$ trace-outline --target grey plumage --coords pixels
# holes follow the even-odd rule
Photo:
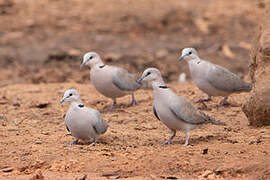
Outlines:
[[[161,119],[159,118],[156,110],[154,105],[151,107],[153,108],[153,112],[155,116],[159,121]]]
[[[207,115],[201,111],[196,108],[185,99],[182,97],[178,97],[171,105],[170,103],[170,107],[169,107],[172,113],[179,119],[188,123],[197,125],[209,123],[219,125],[225,125],[225,123],[218,121],[214,120],[216,119],[212,117]]]
[[[215,120],[214,118],[209,116],[205,114],[201,111],[196,108],[185,99],[178,96],[166,86],[163,81],[160,73],[158,69],[154,68],[147,68],[144,72],[140,79],[141,80],[151,81],[153,86],[154,94],[154,100],[153,107],[154,115],[168,127],[172,131],[172,135],[169,139],[165,144],[170,144],[175,135],[177,130],[181,130],[185,132],[186,138],[185,145],[188,145],[189,135],[189,131],[199,126],[199,125],[211,123],[217,125],[224,125],[226,124]]]
[[[141,84],[137,82],[137,77],[132,74],[128,73],[126,70],[118,68],[116,72],[113,77],[113,84],[123,91],[134,91],[140,88],[141,86]]]
[[[70,144],[76,144],[78,141],[78,139],[87,140],[91,140],[95,143],[100,135],[105,133],[108,127],[107,123],[104,120],[101,116],[101,114],[96,110],[91,108],[85,107],[82,103],[79,95],[77,90],[72,89],[68,89],[65,93],[63,98],[60,103],[66,102],[70,102],[70,106],[65,116],[65,124],[68,131],[70,131],[71,135],[75,137],[75,141]]]
[[[245,91],[247,92],[251,90],[252,88],[252,84],[247,83],[244,81],[238,76],[226,69],[220,66],[212,64],[213,67],[209,69],[209,71],[207,77],[208,82],[214,87],[221,90],[232,93],[235,92],[240,92]]]
[[[85,66],[89,66],[91,68],[90,72],[90,76],[91,82],[98,91],[105,96],[111,98],[113,101],[112,105],[111,110],[113,110],[116,103],[116,98],[122,97],[126,95],[132,95],[132,105],[136,105],[136,101],[134,95],[134,91],[140,88],[141,84],[136,81],[136,77],[125,70],[118,67],[114,66],[105,65],[98,54],[94,52],[89,52],[84,55],[83,61],[81,65],[81,67]]]
[[[207,94],[209,98],[203,101],[207,101],[211,99],[211,96],[223,96],[224,98],[221,104],[225,104],[228,96],[232,93],[249,92],[252,88],[252,84],[246,82],[240,78],[240,77],[226,69],[220,66],[201,59],[199,57],[196,50],[193,48],[186,48],[182,50],[182,55],[179,60],[185,59],[188,63],[192,79],[200,90],[201,90]]]

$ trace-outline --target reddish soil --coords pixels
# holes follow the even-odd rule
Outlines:
[[[39,170],[44,174],[61,173],[60,177],[74,173],[83,175],[88,173],[91,178],[93,174],[97,177],[108,176],[124,178],[129,177],[157,178],[173,176],[180,178],[196,178],[209,173],[208,177],[217,178],[225,178],[229,177],[255,179],[269,177],[270,169],[270,143],[269,127],[263,128],[253,128],[248,126],[247,120],[241,109],[241,104],[244,100],[245,94],[232,95],[229,100],[234,106],[215,108],[220,98],[214,98],[213,102],[208,103],[209,109],[203,111],[219,120],[226,122],[227,126],[206,125],[193,131],[191,135],[190,146],[186,147],[182,146],[184,142],[184,134],[179,132],[171,145],[163,146],[159,144],[170,136],[170,131],[159,121],[155,118],[152,112],[152,103],[153,95],[152,90],[140,90],[135,94],[140,104],[132,107],[127,106],[130,102],[130,97],[120,98],[116,113],[102,113],[110,127],[105,135],[101,137],[100,141],[95,147],[86,143],[73,146],[65,145],[74,139],[66,132],[63,116],[69,105],[60,106],[59,102],[65,89],[76,88],[80,91],[84,104],[96,108],[102,112],[110,106],[111,101],[101,95],[90,85],[86,85],[70,83],[61,84],[19,85],[11,85],[1,89],[0,98],[0,113],[4,116],[1,120],[0,132],[1,156],[0,169],[10,168],[14,169],[11,173],[0,172],[1,176],[6,177],[18,175],[32,174]],[[193,103],[204,95],[191,83],[174,83],[169,85],[173,90]],[[203,151],[208,151],[205,155]]]
[[[214,0],[170,0],[166,1],[158,0],[119,0],[115,1],[109,0],[90,1],[80,0],[70,2],[51,0],[38,1],[34,0],[0,0],[0,110],[0,179],[82,179],[86,174],[88,179],[237,179],[270,179],[270,127],[255,128],[250,127],[241,107],[248,93],[230,95],[229,101],[234,105],[217,108],[216,104],[222,99],[217,97],[208,103],[209,110],[194,103],[204,95],[191,81],[181,84],[176,81],[180,73],[188,71],[185,63],[176,63],[182,48],[192,46],[197,48],[201,57],[221,65],[242,76],[247,78],[249,59],[249,53],[256,30],[266,5],[264,1],[246,0],[230,1]],[[159,68],[168,84],[176,93],[186,98],[206,113],[228,124],[224,126],[205,125],[191,132],[190,146],[184,148],[184,134],[179,131],[171,145],[163,146],[159,144],[170,136],[170,132],[152,113],[153,94],[151,90],[140,90],[135,93],[140,105],[129,107],[130,97],[120,98],[116,112],[106,113],[112,101],[100,95],[89,82],[89,70],[78,71],[82,56],[86,51],[97,51],[106,63],[121,66],[136,74],[140,73],[147,67],[154,66]],[[69,105],[60,106],[59,102],[67,88],[75,88],[79,90],[85,105],[98,109],[107,121],[110,127],[96,146],[85,143],[73,146],[65,144],[74,140],[65,129],[63,116]]]

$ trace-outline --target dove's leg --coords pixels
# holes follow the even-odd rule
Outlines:
[[[190,135],[189,132],[186,132],[185,135],[185,142],[184,146],[186,146],[190,143],[188,143]]]
[[[206,95],[206,101],[211,101],[211,96],[207,94]]]
[[[109,108],[109,112],[110,112],[114,111],[115,107],[117,102],[116,103],[116,98],[111,99],[113,100],[112,103],[112,105],[110,109]]]
[[[92,138],[93,147],[94,145],[95,147],[98,140],[97,138]]]
[[[78,139],[76,137],[75,140],[73,142],[67,143],[70,145],[74,145],[78,143]]]
[[[228,97],[226,95],[222,101],[221,101],[219,105],[222,106],[229,105],[229,103],[227,101]]]
[[[206,99],[201,99],[196,102],[196,103],[200,103],[204,105],[206,108],[207,106],[204,102],[212,101],[211,100],[211,96],[207,94],[206,95]]]
[[[168,140],[162,143],[162,145],[169,144],[173,143],[172,142],[172,139],[175,137],[176,133],[176,131],[175,130],[171,130],[172,132],[172,134]]]
[[[133,105],[131,106],[136,105],[138,104],[135,98],[134,93],[130,94],[132,95],[132,101],[130,105]]]
[[[207,94],[206,95],[206,99],[201,99],[196,102],[197,103],[202,103],[206,102],[211,101],[211,96]]]

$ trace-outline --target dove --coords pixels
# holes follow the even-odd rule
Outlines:
[[[60,102],[61,105],[64,102],[69,102],[70,104],[68,111],[66,112],[65,119],[66,128],[71,134],[75,139],[74,141],[70,143],[72,145],[77,144],[79,139],[84,140],[92,140],[93,143],[94,141],[94,146],[97,141],[99,136],[107,131],[108,126],[107,124],[101,116],[101,114],[97,110],[87,107],[83,105],[79,94],[77,90],[73,89],[69,89],[67,90],[66,90],[62,99]]]
[[[189,142],[190,131],[194,129],[203,124],[211,123],[217,125],[225,125],[225,123],[217,121],[212,117],[205,114],[201,111],[197,109],[190,103],[185,99],[177,95],[169,88],[165,84],[162,78],[161,74],[159,70],[155,68],[147,68],[143,73],[139,81],[143,80],[152,82],[152,85],[154,93],[153,110],[155,117],[163,123],[171,130],[172,134],[168,140],[162,144],[171,144],[172,140],[175,136],[177,130],[184,131],[185,133],[185,142],[184,146],[187,146]]]
[[[134,92],[135,91],[141,87],[141,83],[137,83],[137,78],[132,74],[121,68],[115,66],[105,65],[100,57],[97,53],[93,52],[89,52],[84,55],[82,64],[81,64],[80,68],[82,68],[86,66],[90,67],[90,76],[91,82],[98,91],[105,96],[112,99],[112,106],[110,110],[111,111],[113,111],[116,104],[116,98],[122,97],[129,94],[132,96],[132,100],[131,105],[133,105],[137,104],[137,103],[135,99]]]
[[[227,101],[229,95],[233,93],[248,92],[252,90],[252,84],[246,82],[240,78],[240,77],[221,66],[217,65],[201,59],[199,57],[196,50],[193,48],[186,48],[182,50],[182,54],[178,61],[185,59],[187,62],[190,70],[191,76],[197,87],[207,95],[207,99],[202,99],[197,102],[203,102],[211,100],[211,96],[221,96],[225,98],[220,102],[220,105],[224,105],[229,104]]]

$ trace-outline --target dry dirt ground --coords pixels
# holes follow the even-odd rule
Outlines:
[[[152,112],[152,101],[153,95],[151,90],[140,90],[135,93],[140,105],[129,107],[130,97],[121,98],[116,112],[106,113],[111,103],[109,99],[99,95],[89,82],[89,73],[87,69],[79,72],[79,67],[83,54],[88,51],[98,51],[106,63],[120,66],[136,74],[151,66],[158,67],[169,86],[177,93],[194,103],[203,96],[191,81],[181,84],[176,81],[180,73],[185,72],[189,76],[186,62],[176,63],[182,48],[190,46],[197,48],[201,57],[226,67],[245,78],[248,73],[249,53],[255,33],[267,4],[267,0],[239,0],[235,1],[225,0],[135,0],[81,0],[71,1],[49,0],[0,0],[0,147],[0,179],[82,179],[86,174],[88,179],[195,179],[199,178],[220,179],[270,179],[270,127],[256,128],[250,127],[246,118],[241,110],[241,106],[247,94],[232,95],[229,99],[235,106],[215,108],[220,98],[215,98],[204,111],[219,120],[226,122],[228,126],[215,126],[207,125],[191,132],[190,146],[183,148],[184,134],[179,132],[171,145],[161,147],[160,143],[170,136],[169,130],[155,118]],[[85,104],[101,111],[110,126],[107,132],[95,147],[90,144],[82,144],[74,146],[65,145],[73,140],[65,129],[63,116],[69,105],[60,106],[59,101],[67,88],[78,88]]]
[[[182,146],[184,142],[184,134],[179,132],[171,145],[161,145],[170,135],[169,130],[159,121],[155,117],[152,112],[152,105],[153,95],[152,90],[140,90],[135,94],[140,105],[134,106],[127,106],[130,102],[130,97],[119,98],[119,104],[116,111],[112,113],[105,113],[112,101],[102,96],[89,84],[63,83],[61,84],[46,84],[34,85],[26,84],[3,87],[0,92],[0,112],[2,116],[0,120],[0,142],[1,146],[0,153],[0,176],[4,179],[9,177],[13,180],[16,175],[18,179],[37,178],[43,176],[49,179],[69,179],[82,178],[85,174],[90,179],[122,178],[137,179],[167,179],[171,178],[192,179],[206,177],[210,179],[224,178],[249,179],[265,179],[270,178],[270,140],[269,127],[261,128],[253,128],[248,126],[247,120],[241,109],[241,103],[245,100],[246,93],[233,95],[229,99],[233,106],[216,108],[216,104],[222,99],[218,97],[208,104],[208,108],[203,111],[228,125],[224,126],[205,125],[191,132],[190,146],[186,147]],[[70,88],[77,88],[80,92],[83,101],[86,105],[100,110],[110,126],[106,134],[101,137],[99,143],[95,146],[87,143],[71,146],[65,144],[74,140],[65,129],[63,116],[68,107],[68,104],[62,106],[58,103],[62,97],[64,90]],[[196,88],[192,82],[182,84],[176,83],[168,84],[176,93],[186,98],[193,103],[203,96],[203,93]]]

